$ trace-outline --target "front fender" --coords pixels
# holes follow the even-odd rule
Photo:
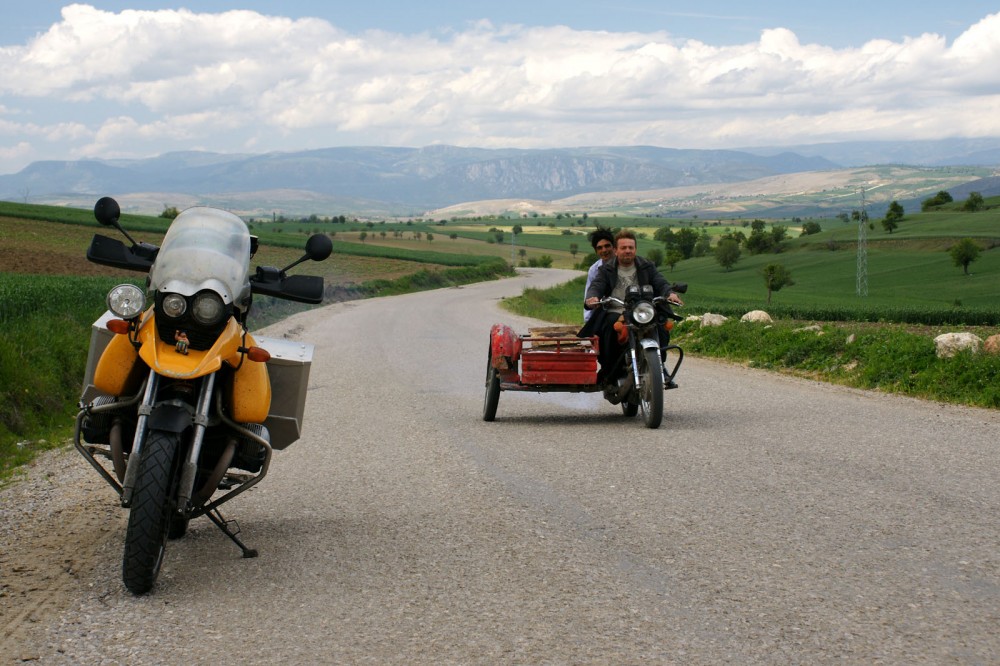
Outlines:
[[[640,345],[642,349],[653,349],[659,351],[660,347],[659,340],[651,338],[642,338],[640,341]]]
[[[182,433],[193,421],[193,416],[190,410],[182,406],[168,403],[163,403],[154,407],[149,417],[148,426],[151,429],[176,433]]]

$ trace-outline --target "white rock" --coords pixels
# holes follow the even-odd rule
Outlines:
[[[704,313],[701,319],[701,326],[720,326],[729,319],[721,314]]]
[[[974,334],[966,332],[959,333],[947,333],[938,336],[934,339],[937,357],[944,358],[952,357],[961,350],[969,349],[972,353],[979,353],[983,342],[981,338]]]
[[[774,322],[768,313],[762,310],[756,310],[745,313],[741,318],[741,322],[770,323]]]

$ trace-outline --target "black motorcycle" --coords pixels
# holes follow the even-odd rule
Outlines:
[[[619,333],[619,340],[624,340],[622,353],[615,366],[618,372],[609,372],[607,382],[604,387],[604,397],[613,404],[620,404],[625,416],[634,416],[641,410],[647,428],[657,429],[662,422],[664,391],[678,387],[674,380],[683,360],[683,351],[679,346],[668,343],[674,322],[683,319],[672,310],[674,305],[664,296],[654,296],[652,285],[632,285],[627,289],[624,301],[609,296],[600,301],[602,306],[617,305],[623,308],[621,318],[615,325]],[[671,288],[674,292],[685,293],[688,285],[676,282]],[[667,362],[672,351],[677,359]]]

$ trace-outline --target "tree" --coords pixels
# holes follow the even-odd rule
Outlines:
[[[516,235],[520,235],[523,231],[523,227],[519,224],[517,224],[512,227],[512,233]]]
[[[698,240],[695,245],[693,252],[693,256],[698,257],[706,256],[711,250],[711,238],[707,231],[703,231],[699,236]]]
[[[579,250],[578,244],[576,243],[571,243],[569,246],[569,250],[571,254],[571,256],[575,258]]]
[[[425,232],[425,237],[428,242],[432,242],[434,239],[433,233],[429,232],[427,232],[426,234]]]
[[[767,304],[770,305],[772,292],[780,291],[782,287],[795,285],[790,272],[782,264],[768,264],[762,271],[767,292]]]
[[[684,259],[688,259],[693,255],[695,246],[697,244],[699,235],[693,228],[682,228],[673,234],[673,245],[665,247],[668,251],[674,247],[682,253]]]
[[[898,228],[899,222],[903,219],[904,213],[904,207],[895,200],[893,200],[889,206],[886,214],[881,223],[884,229],[891,234],[894,229]]]
[[[982,210],[985,206],[984,197],[978,192],[970,192],[968,197],[962,208],[965,211],[974,212]]]
[[[814,234],[819,233],[822,231],[821,225],[817,222],[813,221],[808,221],[803,224],[801,229],[800,236],[805,236]]]
[[[940,191],[932,197],[926,199],[921,202],[921,210],[925,212],[932,208],[943,205],[943,204],[953,202],[953,197],[946,191]]]
[[[772,249],[776,252],[781,252],[781,243],[785,240],[787,233],[787,227],[780,225],[773,225],[771,231],[771,241]]]
[[[367,231],[363,231],[359,233],[359,238],[362,243],[364,243],[368,235]]]
[[[664,260],[664,252],[658,248],[652,248],[646,253],[645,258],[656,266],[658,267],[661,266]]]
[[[165,206],[159,217],[167,219],[175,219],[179,214],[179,210],[175,207],[167,207]]]
[[[668,266],[672,272],[675,266],[675,265],[684,259],[683,253],[679,250],[675,248],[670,248],[666,250],[666,255],[664,259],[664,264]]]
[[[671,241],[673,236],[673,230],[668,226],[658,228],[654,233],[653,238],[654,240],[670,245],[669,241]]]
[[[723,238],[717,245],[714,251],[716,260],[728,273],[732,266],[736,264],[741,255],[740,247],[738,242],[731,238]]]
[[[968,265],[978,259],[980,252],[979,246],[970,238],[964,238],[949,249],[949,253],[953,259],[954,265],[963,267],[965,275],[969,274]]]

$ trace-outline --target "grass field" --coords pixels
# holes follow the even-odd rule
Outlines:
[[[787,219],[765,220],[788,227],[789,237],[778,253],[746,254],[727,272],[710,255],[681,261],[666,277],[690,284],[685,313],[713,311],[736,316],[750,309],[768,309],[774,316],[798,320],[898,322],[928,326],[976,326],[983,335],[1000,326],[1000,198],[987,201],[986,211],[962,213],[959,202],[932,213],[908,214],[891,235],[875,220],[868,232],[867,297],[857,296],[857,226],[832,217],[819,220],[822,232],[798,238],[799,224]],[[0,202],[0,356],[0,383],[6,387],[0,407],[0,470],[7,459],[21,461],[26,453],[15,446],[18,440],[38,438],[66,419],[85,357],[89,324],[103,309],[103,295],[113,282],[142,276],[85,262],[85,250],[95,232],[116,237],[117,231],[99,228],[91,211]],[[549,255],[558,268],[576,267],[591,251],[585,235],[597,225],[631,228],[640,234],[639,254],[663,246],[651,238],[661,226],[690,227],[714,237],[733,229],[749,234],[750,219],[671,219],[647,217],[554,217],[547,218],[447,220],[333,224],[329,222],[253,222],[252,231],[263,243],[253,263],[285,267],[297,259],[309,233],[331,234],[336,252],[329,261],[300,266],[299,273],[322,275],[330,287],[358,297],[441,286],[451,281],[466,282],[496,273],[478,272],[486,260],[519,263]],[[569,323],[579,322],[582,279],[558,290],[527,293],[527,315]],[[123,216],[123,224],[139,240],[158,244],[170,221],[156,217]],[[954,265],[946,250],[960,238],[974,238],[983,250],[967,276]],[[787,267],[795,283],[773,294],[769,306],[761,269],[771,262]],[[711,354],[715,341],[706,335],[691,344],[693,350]],[[36,367],[47,383],[38,384],[22,372]],[[523,227],[511,246],[511,229],[515,223]],[[503,231],[503,242],[496,243],[491,227]],[[743,353],[752,355],[752,343],[744,342]],[[787,346],[792,336],[773,343]],[[55,408],[45,401],[56,395]],[[56,330],[67,338],[53,339]],[[782,358],[798,358],[793,351]]]

